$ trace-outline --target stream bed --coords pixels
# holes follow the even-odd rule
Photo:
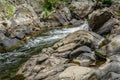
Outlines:
[[[26,61],[32,56],[37,54],[40,53],[41,49],[45,48],[46,47],[52,46],[53,44],[61,39],[70,33],[72,33],[78,30],[88,29],[88,26],[85,22],[83,25],[75,27],[58,28],[56,29],[45,30],[39,35],[40,36],[34,37],[26,42],[22,47],[13,51],[4,53],[0,53],[0,80],[14,80],[10,78],[14,77],[14,76],[16,72],[22,64]]]

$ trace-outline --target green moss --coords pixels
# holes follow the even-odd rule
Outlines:
[[[119,16],[120,16],[120,12],[117,12],[116,15]]]

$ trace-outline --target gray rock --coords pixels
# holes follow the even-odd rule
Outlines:
[[[115,2],[117,3],[112,4],[110,8],[112,11],[116,16],[120,16],[119,12],[120,14],[120,3],[119,2]]]
[[[50,70],[43,73],[41,73],[41,72],[36,75],[35,80],[38,80],[47,78],[49,76],[55,75],[60,72],[64,71],[67,67],[74,65],[75,64],[63,64],[65,65],[60,65]]]
[[[117,54],[116,50],[117,51],[118,50],[119,52],[120,46],[119,44],[120,42],[120,35],[117,35],[117,36],[113,38],[109,44],[107,46],[108,53],[112,53],[110,54],[112,55]],[[118,55],[119,53],[118,51]],[[115,53],[114,54],[114,52],[115,52]],[[109,55],[109,54],[108,54],[108,55]]]
[[[26,29],[24,31],[25,34],[30,35],[33,33],[33,28],[29,26],[30,27],[26,27]]]
[[[91,49],[90,48],[86,46],[81,46],[83,47],[80,47],[71,52],[70,57],[70,58],[74,58],[79,56],[80,54],[85,53],[92,53]]]
[[[0,42],[6,38],[6,37],[1,31],[0,34]]]
[[[67,69],[64,69],[66,70],[62,72],[59,76],[60,80],[97,80],[97,78],[94,74],[93,76],[94,72],[94,70],[90,68],[86,67],[76,66],[70,66],[72,67],[68,67]]]
[[[22,39],[26,36],[25,35],[23,32],[19,32],[16,36],[17,37],[15,38]]]
[[[120,42],[120,35],[115,36],[114,38],[112,38],[110,43],[104,46],[96,51],[98,55],[103,56],[101,57],[105,56],[103,57],[110,56],[114,55],[119,54],[120,44],[119,46]]]
[[[91,2],[89,1],[72,1],[71,6],[70,4],[71,8],[70,9],[73,17],[76,19],[79,19],[84,18],[89,14],[92,12],[93,8],[91,8],[95,5]]]
[[[10,48],[17,45],[19,41],[19,40],[15,38],[13,39],[6,38],[2,40],[2,43],[5,48]]]
[[[68,51],[73,49],[76,45],[75,43],[69,43],[71,44],[67,44],[62,46],[57,49],[58,52],[63,52]]]
[[[52,15],[55,16],[56,19],[63,25],[68,25],[70,20],[71,20],[71,14],[68,8],[67,7],[63,8],[61,11],[57,11]]]
[[[48,58],[48,56],[46,55],[42,55],[44,54],[40,55],[40,58],[38,58],[36,64],[41,64],[47,60]]]
[[[55,54],[54,55],[58,57],[67,58],[68,59],[71,52],[72,51],[66,51],[61,53]]]
[[[113,18],[109,20],[98,30],[97,29],[97,33],[101,35],[105,35],[110,34],[113,29],[114,29],[116,25],[119,25],[119,21],[117,19]]]
[[[6,32],[6,29],[4,25],[2,24],[0,24],[0,31],[4,33]]]
[[[76,47],[77,46],[84,45],[89,45],[91,47],[92,46],[96,48],[100,46],[101,44],[102,46],[102,44],[105,40],[103,37],[93,32],[82,30],[80,30],[75,32],[71,34],[70,34],[55,44],[54,45],[55,48],[57,48],[63,45],[71,43],[77,43]]]
[[[71,52],[69,57],[71,57],[69,58],[74,60],[72,61],[73,63],[77,63],[82,66],[86,66],[95,65],[95,60],[96,62],[95,55],[91,50],[90,48],[86,46],[81,46],[83,47],[80,47],[76,49],[72,52]]]
[[[114,15],[109,11],[111,10],[106,8],[104,9],[95,11],[90,15],[89,16],[89,25],[92,30],[96,32],[96,30],[97,32],[99,28],[100,29],[104,24],[105,23]]]
[[[110,80],[108,79],[113,80],[119,80],[120,78],[119,74],[120,76],[120,66],[119,62],[111,62],[109,63],[104,64],[100,67],[99,68],[99,69],[96,74],[97,74],[98,79],[103,80]]]

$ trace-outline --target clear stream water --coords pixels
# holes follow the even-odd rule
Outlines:
[[[46,30],[42,32],[39,36],[35,37],[34,37],[26,42],[22,47],[18,49],[11,52],[8,52],[0,54],[0,80],[11,80],[11,77],[14,77],[15,73],[23,63],[27,60],[32,56],[36,54],[40,53],[41,49],[43,49],[44,48],[52,45],[56,42],[64,37],[70,33],[74,32],[78,30],[88,29],[88,26],[85,22],[83,25],[75,27],[60,28],[56,29]]]

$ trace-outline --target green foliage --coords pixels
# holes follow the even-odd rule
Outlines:
[[[55,8],[56,10],[56,4],[59,2],[68,2],[72,0],[44,0],[43,7],[46,17],[47,16],[51,13],[51,10],[52,12]]]
[[[112,4],[112,0],[102,0],[102,3],[105,4]]]
[[[46,16],[47,16],[52,12],[50,10],[46,9],[44,11]]]
[[[49,10],[50,11],[54,9],[56,4],[57,0],[44,0],[43,7],[45,9]]]
[[[50,13],[55,7],[58,0],[44,0],[43,6],[44,10],[46,16],[48,16]]]
[[[118,15],[116,16],[120,16],[120,12],[115,13]]]
[[[9,1],[8,0],[2,1],[4,0],[0,0],[0,12],[4,13],[2,15],[3,19],[11,19],[13,16],[15,12],[15,7],[13,5],[9,4]]]
[[[8,5],[6,8],[8,16],[11,17],[14,15],[15,9],[14,11],[14,6],[12,5]]]
[[[63,2],[68,2],[70,0],[59,0]]]
[[[111,4],[112,2],[112,0],[91,0],[94,2],[102,2],[102,4]]]

